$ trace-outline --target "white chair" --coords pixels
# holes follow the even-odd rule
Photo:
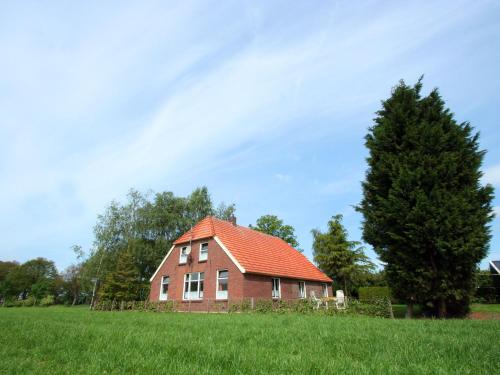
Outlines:
[[[337,309],[345,309],[346,307],[346,303],[344,294],[343,290],[337,290],[336,293],[336,299],[335,304]]]
[[[318,309],[320,308],[322,304],[322,300],[316,297],[314,291],[311,291],[310,294],[311,300],[315,306],[315,307],[313,308]]]

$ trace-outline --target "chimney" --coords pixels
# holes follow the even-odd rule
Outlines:
[[[232,214],[229,218],[229,222],[231,222],[235,227],[237,224],[237,220],[235,216],[233,215]]]

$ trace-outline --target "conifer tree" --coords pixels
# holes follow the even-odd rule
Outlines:
[[[330,277],[342,288],[347,292],[351,291],[357,282],[363,275],[372,270],[374,266],[367,256],[364,254],[363,249],[358,241],[349,241],[347,232],[342,223],[342,215],[339,214],[332,217],[328,224],[328,230],[324,233],[316,229],[312,230],[313,238],[313,252],[314,260],[320,269]]]
[[[139,272],[135,264],[130,251],[124,251],[119,256],[115,271],[108,274],[100,291],[100,297],[106,300],[129,301],[135,300],[141,298],[140,293],[141,289],[144,285],[141,281]]]
[[[407,302],[410,317],[413,304],[418,303],[433,306],[433,313],[441,317],[463,315],[467,312],[473,286],[474,274],[477,264],[486,256],[490,237],[489,223],[493,217],[491,204],[493,196],[493,187],[481,185],[480,180],[482,174],[480,170],[485,151],[479,149],[479,136],[467,122],[458,124],[435,88],[428,96],[421,97],[421,79],[412,88],[402,81],[393,89],[391,97],[384,101],[366,138],[366,146],[369,150],[368,169],[363,186],[363,198],[358,210],[364,214],[363,239],[373,246],[382,261],[386,263],[386,273],[389,284],[395,296]]]

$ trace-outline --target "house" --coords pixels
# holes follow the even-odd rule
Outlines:
[[[175,300],[181,307],[189,304],[189,310],[205,310],[208,303],[224,303],[246,299],[284,299],[289,300],[307,298],[313,292],[318,296],[332,296],[332,280],[311,263],[305,256],[281,239],[236,224],[236,219],[225,221],[209,216],[199,222],[189,231],[176,240],[151,278],[150,301]]]

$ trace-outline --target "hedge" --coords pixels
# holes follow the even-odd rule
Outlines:
[[[224,305],[214,303],[209,305],[208,311],[213,312],[244,313],[274,313],[283,314],[288,313],[311,314],[338,315],[364,315],[377,317],[392,318],[393,316],[391,302],[389,298],[374,298],[364,301],[349,299],[345,309],[336,309],[333,301],[329,303],[329,310],[323,308],[316,310],[314,305],[311,301],[306,299],[289,301],[285,300],[255,299],[257,300],[246,299],[230,302]],[[103,311],[125,311],[129,310],[151,312],[164,312],[187,311],[177,309],[177,302],[172,300],[159,302],[157,301],[111,301],[101,300],[95,304],[94,310]]]
[[[380,299],[390,299],[391,297],[391,292],[389,288],[390,287],[360,287],[359,290],[359,300],[362,301],[368,301]]]

